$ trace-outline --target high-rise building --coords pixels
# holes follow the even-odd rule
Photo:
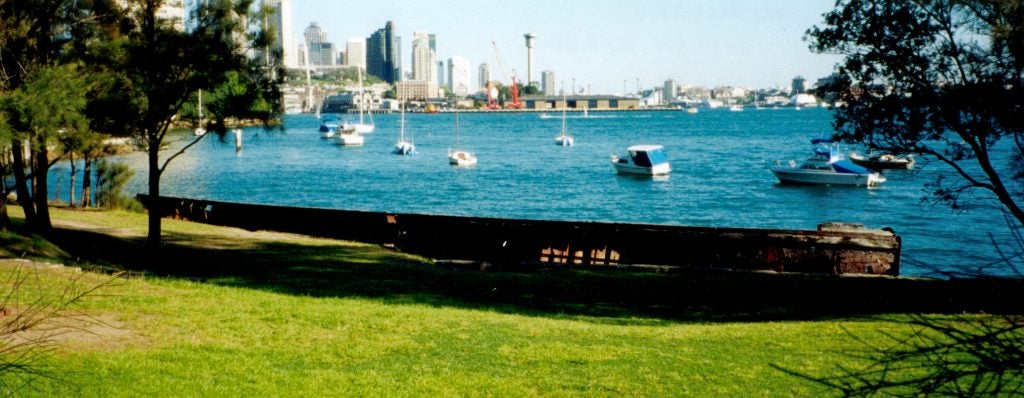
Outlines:
[[[284,67],[289,68],[297,68],[299,64],[298,59],[297,48],[292,30],[292,25],[291,0],[264,0],[263,4],[269,7],[271,11],[267,18],[268,23],[277,33],[275,41],[272,50],[280,53]]]
[[[344,64],[348,66],[353,66],[361,68],[365,70],[366,68],[366,38],[350,38],[346,45],[345,60]]]
[[[304,35],[306,43],[310,43],[311,44],[327,42],[327,34],[325,30],[321,27],[314,20],[305,30]]]
[[[544,94],[549,96],[557,94],[556,89],[554,72],[550,70],[544,70],[541,75],[542,77],[542,90]]]
[[[454,56],[448,59],[448,70],[449,90],[454,94],[460,96],[466,96],[470,94],[472,81],[470,75],[470,62],[464,58],[458,56]]]
[[[367,39],[366,48],[366,65],[368,73],[375,76],[388,83],[394,83],[401,80],[401,61],[399,57],[399,38],[394,35],[395,31],[395,25],[393,21],[388,21],[384,28],[379,29],[375,32]]]
[[[478,89],[483,90],[487,89],[490,79],[490,68],[487,63],[483,63],[479,65],[478,72]]]
[[[665,81],[662,92],[662,96],[663,102],[668,103],[676,99],[679,92],[679,86],[674,79],[669,79]]]
[[[419,81],[432,81],[436,82],[437,70],[436,52],[430,48],[431,42],[437,41],[433,36],[422,32],[416,32],[413,34],[412,49],[412,61],[413,65],[412,74],[412,79]]]
[[[792,81],[791,93],[789,94],[792,96],[806,92],[806,80],[801,76],[796,76]]]
[[[447,87],[446,81],[447,71],[445,67],[445,64],[443,60],[437,61],[435,70],[437,75],[436,77],[437,83],[439,87]]]

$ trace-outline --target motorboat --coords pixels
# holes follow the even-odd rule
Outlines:
[[[690,114],[695,114],[699,112],[698,108],[694,107],[690,107],[686,109],[686,112]]]
[[[841,155],[832,141],[825,139],[813,139],[812,144],[820,144],[814,150],[811,156],[798,165],[796,161],[790,160],[787,165],[783,165],[778,160],[770,169],[782,184],[805,185],[851,185],[858,186],[865,185],[871,187],[885,182],[886,180],[880,173],[874,172],[856,164]]]
[[[475,154],[469,152],[464,150],[449,150],[448,155],[450,165],[463,166],[471,166],[477,164],[477,159]]]
[[[345,146],[361,146],[364,144],[365,138],[359,134],[356,130],[352,129],[347,130],[341,130],[336,133],[333,137],[334,143],[338,145]]]
[[[737,104],[735,105],[730,106],[729,110],[733,112],[739,112],[743,111],[743,106]]]
[[[913,155],[899,156],[892,154],[877,154],[865,156],[861,155],[856,152],[851,152],[848,156],[851,161],[859,165],[872,170],[901,169],[908,170],[914,168],[915,162]]]
[[[556,145],[565,146],[574,146],[574,138],[567,133],[566,122],[566,108],[567,107],[563,106],[562,113],[562,125],[561,132],[557,135],[554,138]],[[563,104],[567,103],[566,102],[563,96]]]
[[[671,172],[671,167],[662,145],[634,145],[627,148],[627,155],[621,157],[615,154],[611,155],[611,162],[619,174],[630,174],[651,176],[666,175]]]
[[[325,117],[321,122],[319,129],[321,138],[329,138],[334,137],[337,131],[340,127],[340,124],[333,118],[329,117]]]

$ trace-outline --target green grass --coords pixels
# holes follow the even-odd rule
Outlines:
[[[752,396],[820,396],[833,393],[819,385],[778,370],[782,368],[817,376],[834,375],[838,366],[861,366],[850,354],[864,347],[855,337],[870,340],[908,331],[900,316],[858,318],[842,306],[834,313],[806,303],[789,305],[767,296],[757,304],[696,299],[696,286],[720,283],[730,277],[557,270],[515,273],[470,271],[437,267],[430,260],[371,245],[164,220],[167,245],[159,262],[147,261],[138,254],[145,228],[145,215],[131,213],[53,210],[57,231],[46,237],[64,252],[41,245],[34,257],[75,262],[89,270],[127,269],[131,275],[81,302],[81,310],[110,325],[91,336],[72,334],[50,360],[52,379],[36,380],[20,396]],[[70,279],[86,285],[102,283],[108,275],[64,269],[33,269],[39,292],[55,292]],[[732,276],[741,287],[762,283],[774,288],[795,284],[792,279],[773,282],[751,276]],[[0,280],[8,280],[18,266],[0,262]]]

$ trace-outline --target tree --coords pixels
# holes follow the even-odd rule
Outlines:
[[[240,94],[231,90],[230,103],[222,107],[208,130],[223,134],[227,131],[225,120],[232,119],[258,118],[268,122],[276,113],[278,79],[285,75],[281,70],[274,70],[276,63],[257,64],[247,53],[263,48],[272,36],[263,31],[251,34],[248,22],[263,21],[259,14],[252,11],[252,0],[226,0],[203,2],[193,12],[191,30],[183,31],[175,28],[172,21],[159,18],[157,13],[165,0],[136,0],[128,2],[126,18],[122,21],[120,35],[102,60],[106,68],[117,73],[119,77],[114,84],[123,89],[106,99],[120,110],[113,124],[121,125],[144,142],[147,151],[149,197],[160,197],[160,178],[172,160],[200,141],[201,135],[166,157],[160,155],[168,136],[171,124],[188,100],[199,90],[212,91],[223,85],[241,85],[245,92]],[[160,247],[161,223],[160,212],[156,209],[150,209],[146,250],[153,255]],[[239,105],[242,99],[252,101],[251,106]],[[269,56],[263,59],[277,59]]]
[[[1024,81],[1024,5],[1018,0],[915,0],[911,1],[839,0],[835,10],[824,15],[824,24],[806,32],[814,51],[844,55],[846,59],[838,67],[838,79],[826,89],[838,93],[841,105],[836,110],[836,138],[890,152],[917,154],[949,166],[959,178],[938,180],[931,184],[935,197],[957,208],[970,204],[969,198],[980,191],[990,193],[1010,215],[1017,226],[1024,226],[1024,209],[1020,206],[1023,193],[1018,184],[1024,181]],[[1005,165],[997,154],[997,144],[1008,139],[1015,165]]]
[[[1019,0],[838,0],[834,11],[824,15],[824,25],[811,28],[806,34],[814,51],[844,55],[836,77],[824,90],[838,95],[834,138],[889,152],[915,154],[949,167],[955,178],[940,177],[930,184],[934,198],[961,209],[980,197],[974,194],[990,194],[1005,211],[1017,242],[994,242],[1009,270],[1018,270],[1024,241],[1018,231],[1024,226],[1024,211],[1021,207],[1024,177],[1024,54],[1024,4]],[[850,395],[943,396],[1022,395],[1021,380],[1024,375],[1024,321],[1020,316],[990,317],[983,315],[956,319],[913,318],[911,336],[890,336],[887,344],[860,357],[871,363],[866,368],[842,369],[838,377],[811,378]],[[1003,252],[1000,246],[1015,245],[1012,252]],[[1007,158],[1000,153],[1008,150],[1011,155]]]

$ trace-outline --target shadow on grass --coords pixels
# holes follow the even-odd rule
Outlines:
[[[316,297],[365,297],[391,302],[479,309],[553,317],[592,317],[594,322],[655,324],[665,321],[756,321],[830,318],[892,313],[1020,312],[1024,296],[1021,281],[964,280],[948,281],[881,278],[846,278],[812,275],[787,275],[699,270],[667,273],[614,270],[535,269],[519,271],[486,272],[438,266],[379,246],[330,244],[312,245],[284,242],[229,242],[222,237],[164,234],[166,243],[158,261],[147,263],[141,253],[142,238],[123,239],[100,233],[58,228],[47,238],[80,261],[114,269],[198,280],[213,284]]]

